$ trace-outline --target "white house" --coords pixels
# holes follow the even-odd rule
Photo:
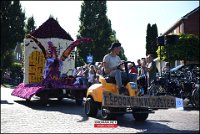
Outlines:
[[[22,55],[23,51],[22,53],[21,44],[19,43],[18,42],[14,50],[15,59],[16,61],[21,63],[22,61],[23,56]]]
[[[31,33],[30,34],[39,40],[47,51],[48,49],[48,42],[51,41],[56,48],[57,54],[58,54],[58,58],[60,58],[63,52],[73,41],[72,37],[61,27],[55,19],[51,18],[50,18],[45,22],[37,29]],[[42,81],[43,77],[43,72],[44,68],[45,60],[44,56],[41,50],[33,40],[28,38],[29,39],[24,39],[24,66],[24,82],[25,84],[32,83],[37,83]],[[75,54],[74,50],[70,55],[63,63],[61,74],[67,73],[69,69],[70,70],[74,69],[75,65]],[[73,74],[69,74],[67,75],[71,75]],[[73,72],[68,72],[71,73]]]

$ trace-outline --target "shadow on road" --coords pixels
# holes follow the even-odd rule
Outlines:
[[[139,122],[135,121],[131,114],[128,115],[124,115],[124,116],[117,117],[118,125],[122,127],[126,127],[133,128],[139,130],[140,130],[144,133],[199,133],[199,131],[184,130],[180,130],[174,129],[168,126],[169,125],[162,124],[162,122],[165,123],[169,123],[173,121],[167,120],[148,120],[148,117],[147,120],[143,122]]]
[[[88,118],[84,113],[84,108],[82,104],[82,106],[78,106],[75,102],[75,101],[68,99],[63,99],[62,101],[54,100],[50,100],[49,99],[48,104],[45,105],[40,102],[40,100],[33,100],[29,101],[21,100],[15,100],[16,103],[24,105],[32,109],[37,110],[50,111],[50,112],[55,111],[61,112],[65,114],[70,114],[79,115],[83,118],[77,122],[81,122],[89,120],[88,119]]]
[[[194,107],[186,107],[185,106],[184,111],[198,111],[200,110]]]
[[[11,103],[6,100],[1,100],[1,104],[13,104],[15,103]]]
[[[164,125],[170,123],[173,121],[167,120],[148,120],[148,117],[146,121],[142,122],[135,121],[133,116],[131,115],[133,114],[124,114],[126,115],[122,115],[115,118],[114,120],[117,120],[118,124],[118,126],[123,127],[129,128],[133,128],[139,130],[141,130],[141,133],[191,133],[189,134],[195,133],[199,133],[199,131],[185,130],[180,130],[174,129],[167,125]],[[101,119],[101,115],[98,113],[97,117],[95,118],[100,119]]]
[[[180,130],[174,129],[167,125],[166,124],[173,122],[169,120],[148,120],[148,119],[144,122],[136,122],[133,117],[132,114],[126,114],[122,116],[118,116],[116,119],[118,122],[118,126],[123,127],[129,128],[133,128],[139,130],[141,130],[142,133],[199,133],[199,131],[184,130]],[[48,112],[56,111],[61,112],[67,114],[81,115],[82,119],[77,121],[78,122],[83,122],[88,120],[89,119],[84,113],[84,109],[83,105],[81,106],[76,105],[75,101],[69,99],[64,99],[63,101],[51,100],[49,100],[49,105],[45,105],[41,104],[39,100],[31,100],[31,102],[26,101],[22,100],[15,101],[16,103],[27,106],[28,107],[35,110],[43,110]],[[98,112],[96,119],[101,119],[100,112]]]

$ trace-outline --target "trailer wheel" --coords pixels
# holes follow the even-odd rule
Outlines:
[[[93,98],[90,97],[86,99],[84,106],[85,113],[87,116],[96,117],[98,110],[98,109],[97,105],[93,99]]]
[[[82,101],[84,100],[81,99],[77,99],[75,100],[77,105],[80,106],[82,105]]]
[[[106,108],[102,107],[101,110],[101,115],[102,119],[107,120],[111,119],[115,119],[117,115],[117,114],[112,113],[108,112],[108,110]]]
[[[114,115],[118,116],[122,116],[126,113],[117,113]]]
[[[135,120],[136,121],[145,121],[148,117],[149,113],[132,113]]]
[[[40,100],[42,104],[46,105],[48,102],[48,94],[47,94],[43,92],[40,96]]]
[[[31,99],[26,99],[27,104],[28,103],[31,102]]]
[[[60,103],[63,99],[62,97],[58,97],[57,99]]]
[[[78,106],[82,105],[83,101],[83,97],[84,97],[83,93],[79,91],[75,91],[77,92],[74,92],[75,96],[75,101]]]

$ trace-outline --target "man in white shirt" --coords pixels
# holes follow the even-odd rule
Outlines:
[[[147,59],[146,71],[147,71],[148,86],[149,87],[150,86],[152,81],[156,79],[156,75],[158,71],[156,65],[155,61],[153,61],[153,55],[152,54],[148,54],[146,59]]]
[[[109,49],[111,51],[110,53],[105,55],[103,59],[103,65],[105,73],[106,75],[107,73],[110,77],[114,77],[116,81],[117,87],[118,85],[119,92],[120,94],[124,93],[126,89],[123,87],[122,82],[122,78],[127,78],[127,76],[126,72],[125,72],[121,70],[122,68],[122,63],[123,63],[118,55],[120,54],[121,48],[121,44],[119,43],[113,43]],[[137,78],[137,75],[135,74],[129,74],[130,80],[131,81],[136,82]]]

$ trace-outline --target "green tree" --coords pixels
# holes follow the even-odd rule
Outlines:
[[[150,23],[148,23],[147,28],[146,42],[146,55],[150,53],[151,47],[151,40],[150,35],[151,37],[151,33],[150,29],[151,31],[151,27]]]
[[[153,54],[155,59],[157,56],[157,52],[156,52],[158,47],[157,44],[157,37],[158,35],[157,26],[158,25],[154,24],[151,26],[152,25],[148,23],[147,28],[146,43],[146,55],[149,54]]]
[[[121,59],[122,60],[127,61],[127,57],[125,56],[123,47],[122,46],[121,52],[119,56]]]
[[[167,61],[174,62],[176,60],[193,61],[199,61],[199,37],[196,36],[191,34],[180,34],[178,43],[174,44],[169,44],[161,47],[161,51],[159,47],[157,51],[157,53],[160,60],[160,50],[161,52],[161,56],[162,60]],[[169,51],[169,55],[170,55],[168,59],[168,49]]]
[[[152,49],[152,53],[154,56],[154,58],[157,58],[157,52],[156,52],[158,48],[157,44],[157,40],[158,34],[157,25],[155,24],[153,24],[151,30],[152,28],[152,46],[153,44]]]
[[[32,32],[36,29],[34,17],[32,16],[28,18],[27,21],[26,25],[25,26],[25,33],[28,34]]]
[[[24,37],[25,32],[24,30],[25,22],[24,24],[25,17],[25,13],[22,11],[20,2],[18,1],[1,1],[1,11],[0,15],[1,19],[1,71],[6,68],[7,68],[11,65],[13,56],[12,55],[16,44],[22,42]]]
[[[79,46],[77,49],[79,56],[79,60],[80,58],[82,62],[86,62],[86,56],[90,54],[93,56],[94,62],[102,61],[103,60],[103,56],[108,53],[108,49],[113,42],[117,41],[116,37],[116,33],[111,27],[111,22],[108,18],[106,14],[107,10],[106,1],[84,1],[81,6],[80,20],[80,24],[78,33],[77,38],[84,37],[89,37],[93,39],[93,42],[89,44],[84,44]]]

